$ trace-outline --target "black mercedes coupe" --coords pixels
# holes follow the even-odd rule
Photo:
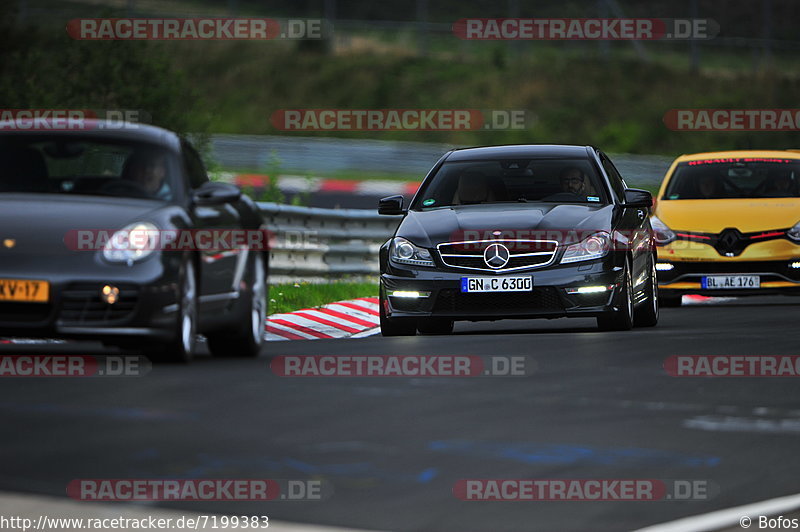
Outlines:
[[[265,234],[257,205],[233,185],[210,181],[201,159],[189,141],[165,129],[139,124],[120,125],[88,120],[77,129],[47,130],[41,128],[21,129],[18,124],[0,124],[0,336],[99,340],[107,344],[139,351],[154,360],[185,361],[192,357],[198,332],[206,336],[211,353],[217,356],[257,356],[262,345],[267,304],[267,244],[252,236]]]
[[[380,248],[380,322],[383,336],[451,333],[456,320],[495,320],[513,318],[593,317],[604,330],[627,330],[635,326],[656,326],[659,312],[655,248],[649,220],[653,199],[648,191],[628,188],[610,159],[595,147],[556,145],[515,145],[452,150],[444,155],[430,171],[406,210],[401,195],[381,199],[378,213],[403,216],[394,236]]]

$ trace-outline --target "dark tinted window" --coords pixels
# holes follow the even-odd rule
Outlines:
[[[488,160],[445,163],[430,180],[426,182],[411,209],[433,208],[445,206],[511,202],[529,202],[586,203],[601,204],[607,201],[594,166],[586,159],[526,159],[522,160]]]
[[[179,173],[179,164],[172,152],[158,145],[134,141],[75,135],[25,135],[5,135],[0,137],[0,192],[49,193],[116,196],[170,201],[174,199]]]
[[[664,197],[668,200],[780,197],[800,197],[800,161],[791,159],[737,158],[693,161],[679,165],[670,181]]]
[[[183,140],[182,145],[185,165],[188,175],[191,187],[194,188],[198,188],[209,180],[206,170],[199,155],[193,147],[187,142]]]
[[[627,187],[622,177],[608,157],[604,154],[601,154],[601,162],[604,169],[610,180],[612,188],[616,197],[620,200],[624,200],[624,192]]]

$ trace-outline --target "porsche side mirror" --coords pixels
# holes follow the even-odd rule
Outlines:
[[[234,185],[228,183],[216,182],[207,182],[202,185],[193,192],[193,200],[196,205],[205,206],[220,205],[234,202],[240,199],[242,193],[240,189]]]

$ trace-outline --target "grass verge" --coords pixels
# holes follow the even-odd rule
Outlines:
[[[325,284],[314,284],[305,282],[289,284],[276,284],[270,285],[269,299],[268,314],[285,313],[306,308],[311,308],[337,301],[365,297],[378,297],[378,284],[365,282],[343,282],[332,282]]]

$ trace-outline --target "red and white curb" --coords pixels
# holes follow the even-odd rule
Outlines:
[[[291,340],[303,340],[343,338],[356,338],[374,335],[380,333],[378,298],[360,298],[331,303],[318,308],[298,310],[290,313],[268,315],[266,326],[266,340],[270,341]]]
[[[321,307],[304,309],[289,313],[268,315],[265,327],[265,340],[270,341],[347,338],[358,338],[380,334],[378,298],[359,298],[326,304]],[[0,338],[0,344],[21,344],[66,343],[62,340],[41,340],[17,338]]]
[[[303,309],[289,313],[268,315],[267,319],[265,339],[269,341],[347,338],[359,338],[380,334],[378,298],[360,298],[331,303],[318,308]],[[684,296],[684,305],[699,305],[731,301],[736,298],[711,298],[700,296]],[[0,344],[19,344],[64,343],[64,340],[33,340],[18,338],[0,338]]]
[[[281,191],[289,193],[299,193],[336,192],[360,195],[377,196],[401,194],[399,195],[411,195],[415,194],[421,182],[411,181],[385,180],[352,180],[332,179],[291,175],[280,175],[278,183],[278,187]],[[222,172],[219,177],[226,181],[232,182],[241,187],[263,188],[269,184],[270,176],[257,174],[236,174],[228,172]]]

